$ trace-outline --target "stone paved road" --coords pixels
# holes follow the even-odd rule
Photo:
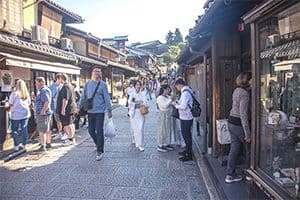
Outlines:
[[[145,152],[138,152],[131,143],[131,136],[129,130],[129,120],[127,117],[126,108],[120,107],[114,110],[114,120],[118,133],[117,137],[113,139],[112,143],[107,142],[105,145],[105,153],[102,161],[95,161],[95,150],[94,145],[88,135],[86,128],[82,128],[77,135],[78,146],[72,147],[62,147],[60,143],[54,144],[54,148],[43,155],[30,151],[26,154],[9,162],[0,164],[0,199],[55,199],[59,200],[70,199],[178,199],[182,200],[187,199],[210,199],[200,172],[197,167],[195,162],[180,163],[177,153],[180,149],[167,153],[160,153],[156,151],[156,113],[153,105],[151,111],[146,120],[145,145]]]

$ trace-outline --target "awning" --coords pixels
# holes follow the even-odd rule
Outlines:
[[[73,74],[79,75],[80,73],[80,68],[76,66],[69,64],[60,63],[43,61],[13,55],[1,52],[0,55],[5,57],[5,64],[8,66],[12,66],[38,70],[45,71],[60,73]]]
[[[300,67],[300,59],[295,59],[293,60],[288,60],[277,63],[273,65],[274,67],[274,71],[283,71],[292,70],[296,67]]]
[[[126,65],[110,61],[108,61],[108,65],[112,65],[111,66],[126,70],[134,72],[136,72],[136,70],[128,65]]]

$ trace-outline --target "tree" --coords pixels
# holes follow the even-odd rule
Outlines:
[[[169,30],[168,34],[166,36],[166,44],[169,46],[173,44],[174,38],[174,33]]]
[[[178,44],[182,42],[183,42],[183,37],[178,27],[177,29],[176,27],[175,31],[175,35],[173,40],[173,44]]]
[[[166,65],[169,66],[174,62],[175,62],[175,61],[177,57],[180,53],[181,50],[180,49],[178,46],[169,46],[168,50],[168,54],[163,57],[163,60]]]

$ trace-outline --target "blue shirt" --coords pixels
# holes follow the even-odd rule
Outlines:
[[[55,83],[54,83],[50,85],[51,95],[52,93],[51,104],[51,110],[55,111],[56,110],[57,100],[58,93],[60,89],[60,85],[59,85]]]
[[[37,116],[41,114],[41,111],[45,103],[45,102],[49,101],[51,104],[51,97],[52,97],[50,89],[46,86],[44,86],[38,91],[35,104],[35,116]],[[50,105],[46,112],[46,115],[48,115],[52,114],[51,106]]]
[[[88,109],[88,113],[105,113],[106,109],[110,114],[112,112],[112,108],[110,98],[107,87],[107,84],[103,81],[102,80],[97,90],[94,98],[93,99],[93,108],[89,110]],[[83,103],[86,99],[91,98],[95,90],[98,83],[92,80],[89,80],[86,84],[85,86],[79,102],[79,106],[82,107],[83,105]]]

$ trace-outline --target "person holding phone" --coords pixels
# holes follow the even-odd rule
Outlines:
[[[138,149],[142,152],[144,151],[144,132],[145,116],[141,114],[140,109],[140,107],[144,105],[147,106],[148,104],[147,97],[145,93],[141,90],[142,85],[140,81],[136,81],[134,84],[135,91],[133,91],[129,98],[128,102],[129,108],[129,113],[131,125],[131,129],[133,133],[133,142]]]

